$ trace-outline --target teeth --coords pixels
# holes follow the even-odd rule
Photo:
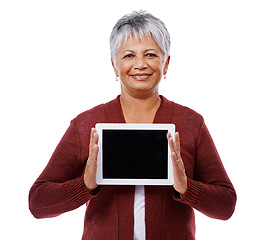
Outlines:
[[[146,75],[133,75],[134,78],[138,80],[145,80],[151,75],[148,74]]]
[[[138,77],[149,76],[149,74],[145,74],[147,75],[134,75],[132,76]]]

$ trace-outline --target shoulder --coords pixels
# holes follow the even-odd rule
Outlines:
[[[175,117],[178,118],[183,118],[184,120],[195,121],[200,122],[200,123],[204,121],[203,116],[194,110],[186,106],[184,106],[180,104],[173,102],[173,112]]]
[[[104,114],[104,108],[105,104],[100,104],[96,106],[77,115],[72,121],[79,122],[87,120],[92,120],[97,119],[103,116]]]
[[[182,144],[188,146],[188,147],[193,146],[195,146],[195,142],[197,142],[204,125],[204,119],[201,114],[198,113],[194,110],[190,108],[166,99],[163,100],[166,102],[166,108],[171,110],[168,111],[171,112],[171,118],[169,122],[175,124],[176,130],[180,133],[180,137],[182,140]]]
[[[92,108],[81,113],[74,118],[71,122],[75,125],[79,132],[80,131],[86,131],[86,132],[90,131],[91,128],[95,126],[96,123],[102,122],[106,122],[107,120],[107,109],[109,109],[113,110],[114,108],[115,102],[117,102],[117,97],[116,99],[109,101],[110,102],[100,104]]]
[[[199,124],[200,122],[200,124],[204,122],[204,120],[203,116],[194,110],[188,107],[167,99],[163,97],[162,97],[166,103],[167,106],[172,109],[172,119],[175,121],[182,121],[191,123],[192,122],[196,122]]]

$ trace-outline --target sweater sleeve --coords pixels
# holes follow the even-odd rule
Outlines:
[[[203,124],[201,130],[195,154],[195,162],[194,179],[188,178],[188,189],[184,196],[180,199],[177,200],[182,203],[187,204],[206,215],[212,218],[226,220],[230,218],[234,212],[236,201],[236,192],[225,170],[210,134],[205,124]],[[175,199],[176,195],[174,195]]]
[[[81,143],[79,135],[73,120],[69,127],[53,153],[51,158],[46,167],[30,189],[29,198],[29,208],[34,217],[39,218],[53,217],[68,211],[73,210],[84,204],[94,197],[87,189],[84,183],[83,177],[84,165],[81,156]]]

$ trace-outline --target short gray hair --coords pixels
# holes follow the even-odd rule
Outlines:
[[[133,11],[132,13],[125,15],[121,18],[118,21],[115,25],[112,31],[110,38],[110,44],[111,56],[112,60],[116,60],[116,56],[121,45],[123,41],[126,42],[129,36],[133,35],[137,38],[141,39],[145,36],[152,36],[164,54],[165,60],[169,56],[170,50],[170,36],[168,31],[165,25],[162,21],[151,14],[144,11]]]

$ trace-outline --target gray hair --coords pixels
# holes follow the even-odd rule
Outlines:
[[[110,38],[110,43],[111,57],[113,61],[116,60],[116,56],[120,47],[124,39],[124,44],[130,36],[133,35],[137,38],[141,39],[145,36],[152,36],[164,54],[165,59],[168,58],[170,51],[170,36],[168,31],[164,23],[159,19],[155,17],[151,14],[144,11],[140,11],[138,12],[134,11],[132,13],[125,15],[120,19],[118,21],[115,25],[112,31]]]

